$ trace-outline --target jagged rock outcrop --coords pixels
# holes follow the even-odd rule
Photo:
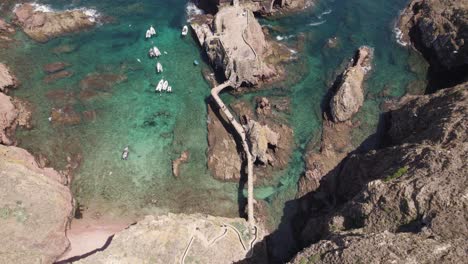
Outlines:
[[[366,46],[360,47],[352,63],[341,76],[341,81],[334,96],[330,102],[330,110],[332,118],[336,122],[343,122],[350,119],[359,109],[363,105],[364,99],[364,91],[362,87],[365,75],[368,73],[371,68],[371,63],[373,55],[373,49]]]
[[[143,220],[114,236],[109,246],[103,251],[92,255],[77,262],[83,264],[90,263],[95,264],[116,262],[123,263],[232,263],[246,258],[252,245],[262,240],[264,235],[263,229],[259,227],[255,235],[250,236],[247,222],[243,219],[233,219],[200,215],[181,215],[169,214],[161,216],[148,216]]]
[[[216,179],[226,181],[238,181],[241,177],[240,173],[242,165],[242,161],[238,149],[236,142],[232,134],[226,129],[227,125],[227,120],[218,109],[209,104],[208,108],[208,167],[212,175]]]
[[[268,82],[281,77],[283,70],[281,66],[268,63],[268,56],[276,51],[271,46],[266,40],[262,28],[254,16],[251,10],[236,6],[225,6],[219,10],[214,18],[210,15],[203,15],[198,17],[192,21],[191,25],[197,36],[201,45],[205,50],[215,70],[219,71],[224,74],[225,79],[230,80],[234,87],[238,87],[242,85],[251,86],[255,86],[261,83]]]
[[[355,149],[351,141],[352,130],[360,125],[359,121],[354,123],[350,120],[353,115],[358,112],[364,101],[364,96],[363,85],[365,74],[369,71],[372,57],[373,50],[369,47],[363,46],[358,51],[355,58],[351,61],[350,66],[346,69],[344,73],[338,77],[335,83],[338,83],[337,90],[331,99],[328,108],[324,110],[322,128],[321,138],[319,143],[312,141],[309,145],[305,156],[306,168],[304,175],[300,178],[298,188],[298,197],[302,197],[308,193],[317,190],[323,177],[331,177],[337,172],[336,167],[347,155]],[[331,89],[337,88],[333,86]]]
[[[274,161],[274,156],[270,153],[269,149],[274,148],[279,145],[278,143],[280,136],[279,134],[271,130],[267,125],[263,125],[256,121],[252,120],[248,120],[247,125],[247,135],[249,142],[251,146],[251,152],[253,157],[256,162],[263,164],[272,164]]]
[[[417,261],[432,263],[448,262],[453,263],[463,262],[463,255],[468,249],[467,243],[468,227],[466,223],[468,216],[466,209],[468,202],[466,198],[468,167],[466,163],[468,156],[468,82],[456,87],[443,90],[431,95],[415,97],[411,100],[405,99],[406,103],[400,108],[389,113],[389,122],[388,139],[390,146],[364,154],[352,154],[344,163],[335,176],[322,180],[320,188],[308,195],[307,200],[309,219],[300,236],[304,243],[316,243],[297,257],[295,263],[312,258],[317,263],[343,263],[354,262],[358,259],[377,260],[384,258],[393,259],[400,263],[411,260],[414,254],[408,254],[407,247],[413,248],[416,255],[422,255]],[[332,255],[328,249],[338,253]]]
[[[0,46],[2,46],[2,41],[8,43],[13,41],[11,37],[15,33],[15,29],[9,24],[4,20],[0,18]]]
[[[2,228],[0,228],[0,263],[52,263],[70,246],[65,234],[66,228],[71,218],[72,210],[72,198],[70,190],[63,184],[66,180],[57,172],[49,168],[39,168],[33,157],[26,151],[19,148],[0,145],[0,224]]]
[[[428,58],[430,64],[438,70],[451,70],[462,67],[466,70],[468,66],[468,4],[466,1],[450,0],[413,0],[408,5],[401,15],[398,25],[400,33],[399,37],[401,42],[405,44],[410,42],[422,53]]]
[[[13,103],[12,102],[10,97],[0,92],[0,144],[11,145],[15,142],[12,138],[17,125],[17,121],[18,113]]]
[[[8,67],[4,64],[0,63],[0,92],[6,93],[7,91],[8,93],[8,89],[12,89],[16,87],[17,85],[17,81],[16,77],[12,74]]]
[[[53,38],[61,36],[66,34],[91,28],[96,25],[97,22],[93,14],[82,9],[52,12],[46,12],[36,9],[35,5],[28,3],[22,4],[15,9],[16,22],[20,25],[25,33],[34,40],[40,42],[46,42]]]

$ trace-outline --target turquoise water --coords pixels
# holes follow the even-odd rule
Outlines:
[[[0,56],[14,68],[23,84],[13,95],[32,101],[35,107],[33,131],[20,130],[17,135],[21,146],[36,154],[45,154],[55,168],[64,168],[67,157],[83,156],[81,165],[75,173],[72,189],[79,204],[106,213],[137,216],[157,212],[198,212],[228,216],[238,216],[238,184],[220,182],[212,179],[206,167],[207,136],[205,99],[209,96],[209,86],[203,79],[201,70],[208,65],[193,66],[193,60],[203,61],[198,45],[192,38],[180,38],[180,29],[185,23],[185,0],[160,1],[114,1],[82,0],[66,6],[60,1],[40,1],[58,9],[87,6],[113,17],[117,20],[89,31],[53,40],[45,44],[34,43],[21,33],[15,37],[21,42],[13,52],[0,51]],[[291,98],[291,113],[288,117],[289,124],[293,128],[296,148],[287,169],[276,173],[269,184],[256,190],[257,197],[268,201],[271,226],[279,225],[285,202],[295,198],[298,179],[303,172],[303,154],[309,143],[320,139],[322,99],[333,81],[337,69],[352,56],[359,46],[365,44],[375,48],[374,68],[366,84],[368,98],[360,113],[354,118],[361,121],[361,127],[354,132],[353,139],[356,145],[375,131],[383,98],[377,95],[386,88],[390,97],[403,95],[408,82],[424,79],[425,71],[411,72],[407,60],[416,57],[395,42],[392,31],[393,21],[407,0],[339,0],[333,1],[323,0],[312,10],[274,20],[262,20],[261,23],[272,28],[271,37],[284,36],[283,42],[298,52],[298,60],[286,66],[290,75],[284,83],[275,84],[269,89],[236,97],[222,95],[227,101],[242,100],[253,102],[255,95]],[[69,62],[73,76],[47,84],[42,81],[45,76],[41,66],[56,61]],[[155,61],[145,57],[152,44],[143,38],[148,25],[154,25],[159,34],[153,40],[160,50],[169,53],[159,58],[165,70],[161,76],[155,75]],[[91,87],[92,98],[82,96],[83,86],[80,82],[90,74],[112,74],[126,80],[119,83]],[[53,108],[62,108],[67,106],[83,117],[82,123],[74,125],[51,124],[47,120]],[[190,161],[182,166],[179,178],[172,177],[171,163],[184,149],[190,152]],[[168,79],[174,90],[173,94],[156,95],[153,87],[161,77]],[[339,41],[338,49],[325,48],[327,39],[336,36]],[[128,161],[120,161],[121,150],[130,145],[130,157]],[[53,53],[65,45],[70,49],[68,53]]]

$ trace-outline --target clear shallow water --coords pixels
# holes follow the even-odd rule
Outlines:
[[[81,154],[84,160],[75,175],[73,191],[80,204],[119,215],[135,215],[165,211],[190,213],[199,212],[229,216],[238,216],[238,184],[218,182],[212,179],[206,167],[206,111],[205,100],[209,94],[209,85],[202,79],[201,70],[205,65],[194,67],[192,63],[194,59],[201,61],[199,48],[192,38],[180,39],[180,29],[185,23],[185,0],[167,1],[111,1],[83,0],[64,6],[62,1],[41,1],[58,9],[87,6],[116,18],[116,23],[103,25],[93,30],[54,40],[46,44],[35,44],[19,32],[17,38],[23,41],[13,54],[0,51],[5,60],[12,63],[23,85],[14,95],[32,101],[35,106],[34,120],[35,128],[30,131],[19,131],[17,136],[21,145],[35,153],[45,153],[55,167],[64,168],[67,156]],[[354,140],[357,144],[376,130],[380,103],[383,98],[376,96],[386,88],[392,96],[402,96],[409,81],[424,79],[424,72],[414,73],[409,71],[408,60],[411,54],[396,43],[392,32],[393,21],[407,0],[386,1],[382,0],[322,0],[316,9],[276,20],[262,20],[262,24],[273,26],[272,37],[287,36],[282,41],[295,49],[299,35],[304,40],[298,61],[288,66],[290,74],[288,80],[269,89],[235,98],[224,94],[226,101],[245,100],[252,102],[255,95],[290,97],[292,113],[289,120],[295,134],[296,147],[289,168],[276,174],[270,185],[256,190],[257,197],[265,199],[269,205],[272,226],[276,226],[282,217],[285,202],[295,197],[298,179],[303,171],[303,153],[310,141],[320,139],[321,113],[320,104],[340,65],[351,58],[358,47],[365,44],[375,48],[374,68],[366,85],[366,91],[371,95],[356,118],[361,121],[362,127],[354,132]],[[97,89],[98,96],[88,99],[79,96],[81,80],[93,73],[110,73],[125,76],[127,80],[108,89]],[[94,111],[97,116],[74,126],[51,125],[47,120],[53,107],[58,107],[71,106],[76,112]],[[160,49],[168,52],[159,59],[166,71],[160,77],[154,73],[155,60],[147,59],[146,54],[151,44],[143,39],[146,28],[152,23],[159,33],[153,40]],[[42,65],[57,61],[64,61],[71,64],[72,77],[49,84],[43,82]],[[171,163],[183,150],[190,150],[190,163],[181,166],[181,175],[177,179],[172,176]],[[170,95],[155,95],[153,87],[162,76],[169,80],[175,92]],[[328,38],[337,36],[339,40],[339,48],[330,50],[324,47]],[[50,92],[60,90],[72,93],[67,99],[51,99]],[[127,144],[131,147],[130,159],[124,162],[120,160],[121,151]],[[74,48],[72,52],[59,54],[50,53],[64,44]]]

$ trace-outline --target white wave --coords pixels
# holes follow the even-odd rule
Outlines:
[[[65,9],[64,12],[69,11],[80,11],[84,13],[88,18],[91,22],[96,22],[97,17],[100,17],[100,13],[97,10],[89,8],[82,7],[82,8]],[[36,2],[31,2],[33,3],[28,3],[34,8],[33,11],[36,12],[50,13],[53,12],[61,12],[61,10],[57,10],[48,5],[40,4]],[[13,9],[13,13],[14,12],[19,8],[24,4],[16,4]]]
[[[309,26],[318,26],[323,24],[327,21],[326,20],[322,20],[324,21],[314,22],[310,23]]]
[[[330,9],[328,9],[322,12],[322,13],[317,16],[317,18],[322,19],[323,16],[327,15],[332,13],[332,10]]]
[[[291,38],[295,36],[293,35],[283,36],[279,35],[277,37],[276,35],[276,40],[280,41],[282,40],[286,40]]]
[[[396,26],[394,28],[395,38],[396,36],[396,42],[402,46],[406,47],[409,44],[403,40],[403,34],[401,30]]]
[[[188,18],[188,21],[190,21],[193,16],[198,15],[204,14],[205,12],[201,9],[196,6],[196,4],[190,1],[189,1],[186,6],[186,14]]]

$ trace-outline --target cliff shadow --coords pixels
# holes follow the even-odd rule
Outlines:
[[[284,263],[290,261],[298,252],[322,239],[326,239],[332,232],[327,222],[337,211],[342,210],[344,205],[370,181],[374,179],[365,179],[352,184],[349,191],[348,189],[345,194],[340,192],[348,185],[343,169],[347,164],[351,156],[357,154],[361,154],[373,149],[378,149],[390,145],[386,132],[388,128],[388,114],[384,113],[379,116],[379,121],[377,129],[375,133],[370,135],[353,151],[331,170],[320,179],[319,187],[303,196],[290,201],[286,202],[283,209],[283,214],[278,228],[268,235],[251,250],[247,255],[251,257],[238,262],[243,264],[252,263]],[[344,226],[348,229],[360,228],[363,224],[363,219],[357,217],[345,219]],[[267,248],[267,256],[265,259],[262,249]]]

